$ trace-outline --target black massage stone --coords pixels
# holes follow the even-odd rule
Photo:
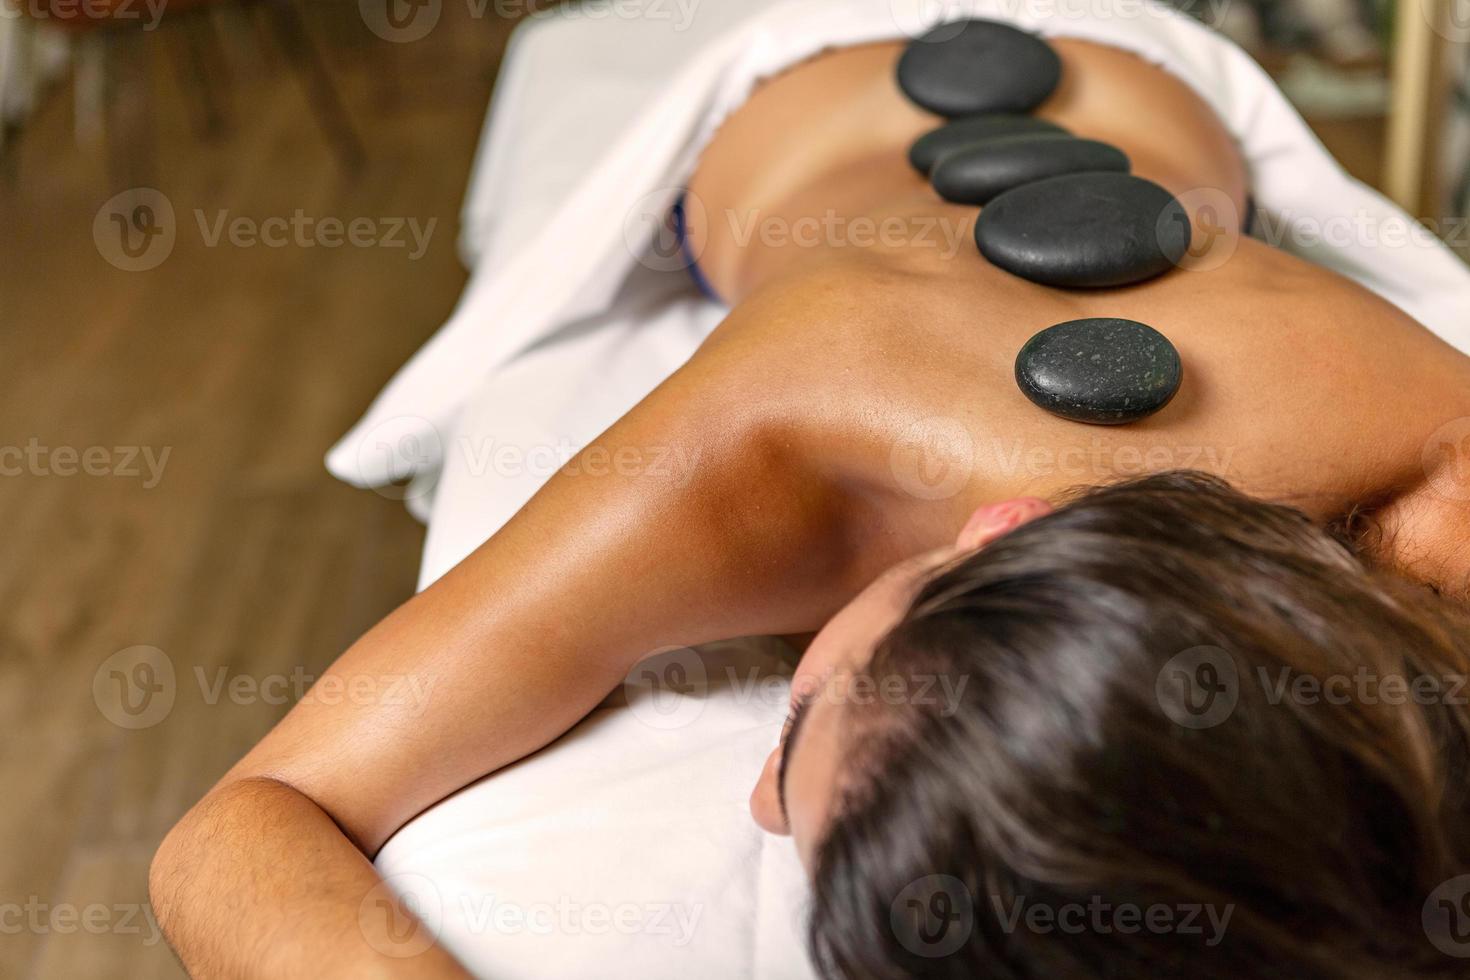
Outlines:
[[[957,149],[942,156],[931,173],[932,186],[944,199],[953,203],[983,205],[1005,191],[1029,182],[1068,174],[1088,172],[1128,172],[1131,163],[1124,152],[1107,143],[1053,134],[998,137]]]
[[[1046,100],[1060,80],[1061,60],[1046,41],[1004,23],[974,19],[939,25],[909,44],[898,62],[898,83],[906,95],[920,106],[939,115],[953,117],[994,112],[1027,112]]]
[[[975,228],[976,245],[987,260],[1013,274],[1044,285],[1072,288],[1123,286],[1156,277],[1176,265],[1185,254],[1191,235],[1190,219],[1179,201],[1158,184],[1126,173],[1084,173],[1055,177],[1024,184],[995,197],[981,212]]]
[[[957,119],[927,133],[913,143],[909,152],[909,161],[915,169],[927,177],[940,156],[969,144],[993,138],[1025,134],[1049,134],[1067,135],[1067,130],[1056,124],[1034,116],[1009,113],[991,113]]]
[[[1089,318],[1068,321],[1045,329],[1030,339],[1020,351],[1015,366],[1016,383],[1029,400],[1048,412],[1073,421],[1094,424],[1123,424],[1138,421],[1162,409],[1175,395],[1183,378],[1180,358],[1172,342],[1146,324],[1119,318]]]

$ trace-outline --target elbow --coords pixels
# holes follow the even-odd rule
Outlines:
[[[156,919],[166,935],[170,935],[170,924],[177,921],[179,911],[187,907],[186,903],[208,898],[210,869],[222,863],[226,849],[238,849],[238,843],[232,843],[232,829],[249,820],[242,815],[241,808],[248,805],[256,779],[239,779],[216,786],[184,814],[166,834],[151,859],[148,875],[148,894]],[[192,894],[196,887],[200,890],[198,895]]]
[[[175,917],[172,912],[179,907],[194,865],[204,858],[208,845],[197,838],[198,810],[207,801],[207,797],[179,820],[168,832],[153,855],[148,869],[148,892],[150,904],[157,922],[168,936]]]

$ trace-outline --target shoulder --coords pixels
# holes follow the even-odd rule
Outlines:
[[[774,280],[735,308],[683,371],[686,390],[738,433],[748,462],[779,473],[776,482],[789,486],[794,473],[805,491],[833,500],[851,526],[843,535],[872,547],[882,540],[893,559],[929,546],[928,523],[937,516],[947,535],[954,511],[975,496],[975,442],[1003,385],[986,380],[1008,381],[1009,361],[1000,365],[975,330],[974,316],[959,303],[937,301],[946,294],[942,284],[924,273],[856,257]]]

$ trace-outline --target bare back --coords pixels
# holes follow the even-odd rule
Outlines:
[[[906,161],[906,146],[940,121],[905,102],[892,78],[900,44],[874,45],[827,54],[769,82],[720,130],[691,185],[707,217],[696,238],[705,271],[737,306],[702,354],[764,386],[765,403],[849,484],[873,487],[898,551],[939,540],[983,500],[1018,494],[1054,495],[1067,488],[1173,468],[1214,471],[1252,494],[1293,503],[1322,521],[1419,491],[1426,480],[1423,449],[1440,425],[1470,413],[1470,362],[1401,312],[1355,284],[1235,231],[1247,205],[1245,169],[1231,139],[1205,104],[1177,79],[1123,51],[1060,39],[1065,82],[1038,114],[1125,149],[1137,173],[1170,188],[1194,214],[1197,247],[1182,268],[1134,287],[1064,291],[1028,282],[988,264],[969,239],[977,209],[944,203]],[[1051,417],[1025,400],[1013,381],[1014,357],[1029,337],[1051,324],[1087,316],[1122,316],[1150,323],[1176,343],[1186,370],[1181,393],[1163,412],[1123,428],[1087,426]],[[904,228],[888,241],[859,229]],[[1228,237],[1201,243],[1229,222]]]

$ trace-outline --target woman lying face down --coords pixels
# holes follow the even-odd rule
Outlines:
[[[1470,867],[1470,618],[1460,606],[1368,568],[1335,538],[1292,510],[1246,498],[1214,479],[1180,471],[1094,491],[1057,510],[1027,498],[979,510],[956,544],[899,565],[856,598],[815,638],[795,674],[792,715],[751,799],[756,819],[770,831],[792,834],[814,885],[810,939],[818,967],[832,977],[1462,977]]]
[[[1306,699],[1294,682],[1368,673],[1382,685],[1465,671],[1465,627],[1449,607],[1368,571],[1321,528],[1349,527],[1364,504],[1385,536],[1358,540],[1380,563],[1459,595],[1470,577],[1470,482],[1459,452],[1470,425],[1470,360],[1365,288],[1225,227],[1220,260],[1106,288],[1054,288],[991,263],[971,234],[991,206],[944,201],[909,161],[910,146],[943,121],[906,100],[894,83],[902,41],[830,51],[771,80],[723,124],[690,182],[690,244],[711,287],[734,307],[694,356],[604,432],[474,553],[355,642],[322,677],[340,689],[379,689],[387,678],[430,693],[421,702],[304,699],[183,818],[161,845],[149,881],[159,923],[190,970],[216,976],[463,976],[450,951],[433,944],[401,958],[364,927],[358,911],[385,896],[371,860],[399,827],[465,786],[548,745],[601,703],[651,651],[747,636],[821,632],[796,675],[797,717],[753,798],[762,824],[791,831],[814,881],[813,950],[830,977],[1359,977],[1454,975],[1462,965],[1433,944],[1459,895],[1432,891],[1467,870],[1465,708],[1363,697]],[[1126,51],[1057,40],[1062,81],[1034,115],[1123,152],[1134,176],[1222,213],[1244,215],[1248,180],[1231,135],[1186,85]],[[1156,413],[1106,428],[1059,417],[1017,388],[1017,355],[1048,325],[1109,317],[1154,325],[1177,351],[1183,382]],[[605,463],[652,455],[693,461],[678,472]],[[862,225],[914,231],[860,246],[846,233]],[[1109,486],[1048,513],[1075,486]]]

